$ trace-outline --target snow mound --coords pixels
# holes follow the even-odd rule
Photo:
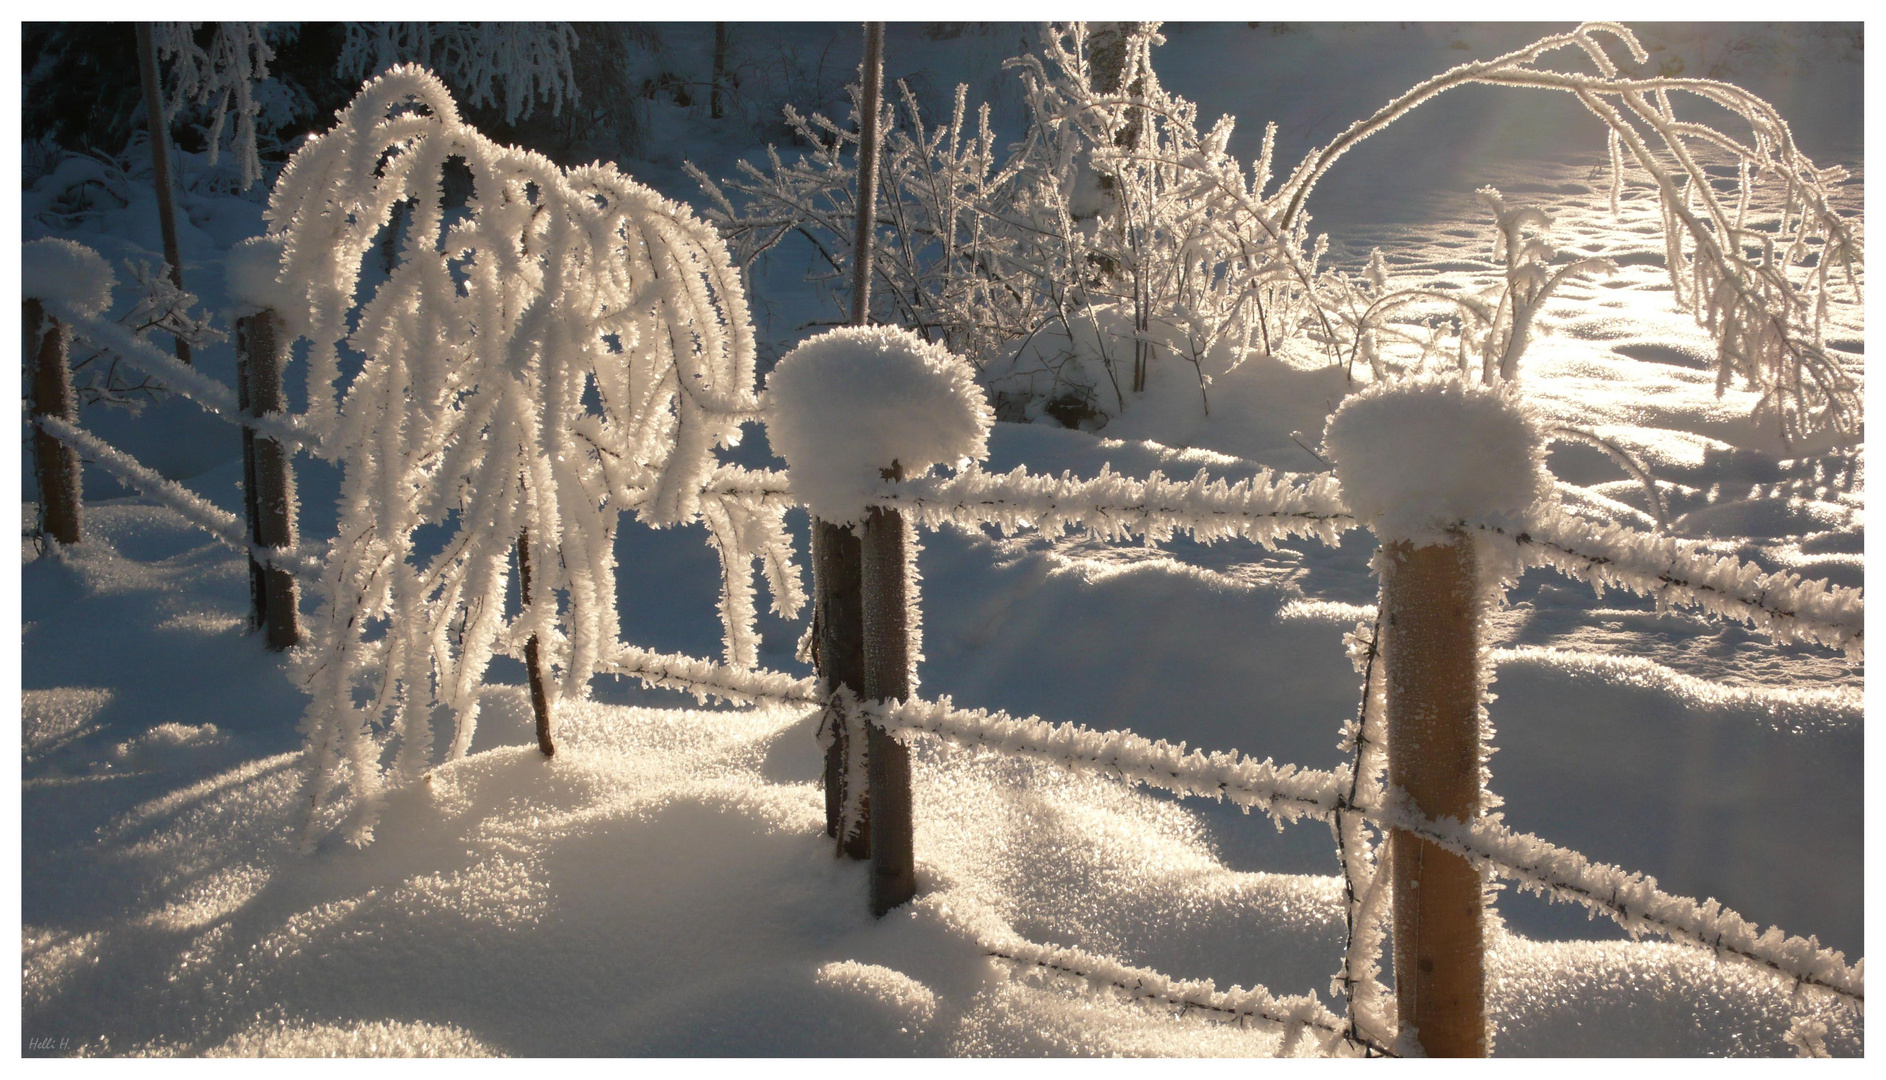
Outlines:
[[[1324,440],[1350,510],[1385,540],[1439,541],[1442,530],[1461,521],[1516,525],[1522,511],[1553,489],[1543,462],[1543,442],[1534,420],[1511,389],[1484,387],[1449,375],[1385,381],[1347,398],[1329,420]]]
[[[306,308],[307,300],[297,290],[280,282],[279,277],[284,248],[281,236],[265,235],[248,238],[228,249],[225,265],[226,286],[233,312],[241,316],[271,309],[286,316]]]
[[[29,242],[22,245],[21,278],[24,299],[36,299],[68,307],[83,315],[98,316],[110,307],[115,278],[106,261],[92,249],[70,240],[49,238]]]
[[[967,361],[900,328],[847,326],[810,339],[785,356],[767,379],[767,426],[772,447],[787,462],[794,495],[818,517],[831,522],[861,522],[867,506],[866,492],[895,461],[908,477],[920,475],[936,464],[960,465],[985,457],[993,415]]]
[[[332,1058],[336,1057],[417,1058],[490,1057],[502,1056],[469,1034],[453,1026],[396,1021],[369,1021],[346,1025],[321,1023],[292,1025],[280,1019],[272,1026],[262,1022],[203,1053],[205,1057],[288,1058]]]

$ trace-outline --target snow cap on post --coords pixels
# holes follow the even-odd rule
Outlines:
[[[1510,387],[1484,387],[1450,374],[1384,381],[1347,398],[1328,421],[1324,440],[1349,509],[1384,541],[1408,540],[1418,545],[1445,542],[1445,530],[1463,521],[1512,526],[1531,504],[1551,491],[1538,425]]]
[[[787,463],[794,495],[816,516],[831,523],[860,523],[866,515],[869,491],[881,482],[883,470],[898,462],[907,477],[919,476],[938,463],[959,466],[985,457],[992,415],[968,361],[903,329],[888,327],[845,327],[811,338],[784,357],[767,379],[766,425],[771,446]]]
[[[65,239],[47,238],[23,244],[21,268],[23,299],[33,299],[68,308],[82,315],[99,317],[110,307],[115,278],[109,266],[101,256],[89,247]]]
[[[290,318],[307,307],[307,299],[279,281],[285,241],[278,235],[263,235],[245,239],[228,250],[225,262],[226,289],[234,316],[243,316],[269,310]]]

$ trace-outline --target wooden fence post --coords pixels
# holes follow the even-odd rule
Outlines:
[[[32,360],[32,416],[51,415],[76,424],[77,410],[67,358],[67,332],[57,319],[46,314],[39,300],[27,299],[23,306],[24,346]],[[80,459],[76,451],[36,426],[33,433],[35,475],[40,495],[39,531],[66,545],[81,543],[82,516]]]
[[[1456,529],[1448,543],[1416,547],[1407,541],[1389,541],[1381,589],[1383,623],[1390,789],[1405,792],[1418,812],[1432,818],[1472,819],[1480,810],[1481,786],[1476,559],[1472,539]],[[1484,893],[1479,873],[1464,858],[1399,829],[1392,833],[1394,972],[1400,1026],[1413,1029],[1423,1050],[1431,1057],[1485,1057]]]
[[[862,598],[865,697],[871,700],[902,700],[909,695],[904,525],[900,512],[875,507],[867,513],[862,544]],[[867,760],[870,805],[871,909],[879,917],[915,896],[911,769],[908,749],[875,724],[867,724]],[[885,478],[902,479],[902,470],[894,463]]]
[[[274,438],[256,435],[252,428],[243,428],[244,501],[251,542],[262,548],[286,552],[296,546],[293,482],[288,450]],[[267,310],[236,319],[239,406],[245,414],[258,418],[282,415],[286,408],[282,385],[283,358],[287,347],[277,314]],[[280,652],[299,644],[297,585],[292,575],[281,567],[265,565],[250,553],[252,627],[264,630],[267,647]]]
[[[811,538],[814,565],[815,663],[828,693],[844,686],[866,701],[878,696],[868,690],[865,654],[866,629],[862,607],[862,541],[851,528],[813,517]],[[852,291],[851,323],[860,326],[869,324],[869,294],[873,252],[881,89],[883,23],[867,23],[865,36]],[[850,756],[855,750],[844,727],[828,714],[827,723],[833,725],[825,762],[827,833],[837,839],[840,853],[861,860],[872,856],[872,793],[849,793],[846,788]],[[853,833],[844,836],[843,808],[849,795],[858,814]],[[866,753],[875,762],[875,743],[868,737]],[[901,551],[901,523],[896,533]]]
[[[861,585],[861,540],[853,529],[814,518],[811,535],[815,597],[814,663],[829,692],[844,686],[861,700],[867,700],[864,675],[864,639]],[[839,853],[861,861],[870,857],[869,792],[848,793],[846,788],[851,748],[846,727],[834,713],[825,719],[831,728],[825,759],[825,792],[828,835],[837,840]],[[859,826],[847,836],[842,834],[845,802],[848,794],[854,795]]]

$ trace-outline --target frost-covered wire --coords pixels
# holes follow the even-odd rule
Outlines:
[[[1337,807],[1339,790],[1347,779],[1334,772],[1253,760],[1234,752],[1206,753],[1124,731],[1101,731],[1070,723],[1052,724],[1032,716],[1020,720],[1000,711],[957,709],[947,695],[934,701],[915,700],[861,703],[859,710],[890,734],[925,733],[961,746],[986,747],[1000,753],[1188,795],[1228,799],[1243,808],[1263,810],[1281,825],[1308,816],[1321,818]]]
[[[981,710],[958,710],[946,696],[935,701],[866,702],[857,709],[892,735],[930,734],[960,746],[975,747],[1185,795],[1220,798],[1268,813],[1280,826],[1306,818],[1325,820],[1345,810],[1381,829],[1400,829],[1433,842],[1533,891],[1580,904],[1615,921],[1634,934],[1650,932],[1762,967],[1800,984],[1863,1002],[1864,961],[1849,967],[1840,953],[1772,927],[1765,931],[1719,903],[1672,895],[1659,889],[1653,878],[1589,860],[1529,834],[1517,833],[1490,817],[1468,822],[1429,819],[1395,798],[1376,806],[1352,805],[1345,796],[1354,775],[1255,761],[1231,751],[1205,753],[1121,731],[1104,731]],[[1386,876],[1377,868],[1368,891],[1385,903],[1387,890],[1372,887]],[[1366,960],[1347,973],[1362,986]]]
[[[1398,1056],[1388,1046],[1353,1031],[1312,994],[1279,997],[1262,986],[1217,991],[1213,980],[1181,980],[1072,948],[1016,940],[984,945],[987,955],[1033,970],[1082,980],[1092,988],[1123,993],[1128,999],[1174,1008],[1180,1016],[1195,1013],[1217,1014],[1225,1022],[1242,1026],[1252,1021],[1280,1030],[1286,1036],[1281,1056],[1287,1056],[1309,1032],[1321,1032],[1317,1047],[1328,1057],[1338,1046],[1383,1056]]]
[[[716,699],[743,704],[779,701],[813,705],[820,705],[816,680],[763,669],[735,667],[681,654],[662,654],[630,645],[620,645],[603,670],[608,673],[637,678],[649,686],[679,690],[694,694],[700,702]]]
[[[1864,1003],[1864,960],[1848,966],[1843,953],[1820,945],[1816,939],[1789,936],[1776,926],[1761,932],[1757,925],[1713,899],[1702,901],[1661,891],[1653,877],[1594,862],[1577,853],[1485,818],[1471,822],[1426,818],[1404,802],[1396,802],[1370,816],[1385,827],[1404,830],[1458,854],[1533,893],[1578,904],[1612,919],[1634,936],[1649,932],[1758,966],[1806,987]]]
[[[247,529],[238,518],[177,483],[162,476],[96,436],[59,417],[44,414],[33,419],[36,424],[54,438],[87,456],[88,461],[168,508],[224,544],[251,555],[257,562],[307,578],[319,573],[321,561],[305,551],[267,547],[251,542]]]
[[[1360,624],[1345,639],[1354,666],[1363,677],[1362,695],[1355,719],[1347,726],[1341,748],[1353,756],[1342,806],[1328,815],[1336,843],[1345,896],[1345,945],[1341,967],[1330,989],[1344,1000],[1349,1035],[1376,1043],[1394,1043],[1399,1025],[1391,993],[1380,979],[1389,912],[1391,878],[1386,865],[1387,848],[1371,843],[1365,816],[1354,808],[1381,805],[1387,762],[1385,682],[1381,669],[1381,628],[1379,615],[1373,625]]]
[[[105,318],[85,314],[60,301],[49,301],[46,308],[72,329],[75,337],[109,351],[128,365],[164,380],[165,389],[180,393],[211,415],[239,427],[247,428],[292,448],[308,446],[313,440],[298,419],[280,415],[255,416],[239,409],[235,391],[193,366],[181,363],[169,353],[157,348],[130,328]]]
[[[1492,525],[1477,526],[1482,532],[1516,544],[1518,555],[1529,563],[1551,567],[1600,588],[1613,587],[1655,598],[1659,605],[1692,606],[1714,616],[1742,621],[1782,643],[1806,641],[1844,650],[1851,659],[1863,659],[1864,590],[1801,577],[1791,572],[1765,573],[1759,566],[1727,556],[1713,556],[1674,538],[1636,532],[1614,524],[1599,526],[1574,517],[1555,505],[1535,508],[1519,532]]]
[[[1334,545],[1343,531],[1357,526],[1332,477],[1272,473],[1268,469],[1234,484],[1201,471],[1190,480],[1172,480],[1157,472],[1142,481],[1104,468],[1093,480],[1032,474],[1022,466],[1002,475],[971,468],[948,477],[927,477],[883,484],[872,496],[881,505],[899,509],[919,524],[935,527],[944,523],[993,524],[1008,533],[1031,527],[1050,533],[1073,526],[1107,540],[1126,540],[1138,535],[1159,543],[1182,531],[1203,542],[1240,537],[1268,547],[1284,536],[1308,536]]]

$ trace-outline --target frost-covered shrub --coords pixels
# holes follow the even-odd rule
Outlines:
[[[748,562],[764,555],[777,605],[790,613],[800,601],[777,502],[768,504],[739,484],[716,485],[715,446],[732,445],[756,411],[753,336],[740,281],[713,229],[608,165],[563,171],[541,156],[494,144],[464,122],[440,80],[416,67],[398,67],[366,85],[329,132],[311,138],[288,164],[269,201],[270,236],[281,246],[273,264],[259,244],[249,272],[273,274],[243,295],[299,305],[280,311],[290,332],[307,339],[307,413],[297,420],[313,450],[343,466],[338,530],[316,593],[322,602],[300,672],[310,694],[307,798],[314,809],[346,769],[356,801],[348,832],[357,842],[371,835],[386,749],[396,778],[415,777],[432,762],[434,709],[451,714],[453,757],[468,750],[479,711],[479,685],[492,656],[538,640],[549,699],[580,696],[617,649],[614,533],[625,510],[658,527],[705,519],[725,567],[729,662],[749,667],[755,660]],[[528,550],[533,596],[513,619],[505,616],[514,550]],[[470,192],[460,205],[446,200],[448,167],[469,173]],[[393,269],[375,285],[382,247],[394,249]]]
[[[1507,289],[1484,310],[1465,302],[1446,325],[1391,319],[1424,285],[1406,282],[1385,308],[1386,284],[1323,267],[1326,240],[1308,233],[1307,199],[1349,148],[1449,88],[1476,83],[1571,93],[1599,120],[1610,138],[1613,210],[1626,167],[1646,173],[1657,193],[1673,297],[1716,338],[1719,387],[1740,378],[1762,393],[1758,411],[1790,442],[1821,432],[1848,439],[1860,430],[1856,387],[1820,343],[1831,288],[1861,257],[1855,230],[1830,207],[1829,190],[1843,175],[1810,162],[1773,106],[1740,88],[1708,79],[1626,76],[1605,49],[1609,38],[1642,63],[1647,57],[1629,29],[1593,22],[1490,60],[1465,63],[1414,87],[1272,180],[1271,136],[1250,168],[1227,153],[1231,118],[1199,131],[1195,106],[1161,88],[1149,58],[1159,35],[1143,23],[1117,40],[1119,70],[1102,81],[1125,89],[1098,89],[1093,46],[1082,23],[1048,29],[1038,53],[1008,62],[1022,78],[1031,119],[1019,142],[998,153],[985,106],[972,129],[962,87],[948,123],[929,129],[909,92],[883,150],[880,254],[874,266],[879,321],[900,323],[971,358],[994,391],[1038,399],[1070,396],[1109,416],[1127,408],[1154,368],[1181,359],[1202,388],[1250,355],[1302,354],[1350,369],[1362,357],[1383,376],[1401,367],[1389,354],[1401,346],[1512,374],[1532,314],[1565,274],[1597,270],[1595,261],[1545,276],[1539,252],[1519,234],[1534,222],[1524,210],[1495,210],[1518,242],[1503,246]],[[754,166],[720,185],[695,172],[717,208],[710,214],[744,263],[794,233],[810,237],[835,272],[849,261],[855,198],[855,125],[787,114],[811,152]],[[1747,132],[1733,135],[1676,112],[1681,99],[1730,114]],[[1726,161],[1737,173],[1733,194],[1718,192],[1708,170]]]
[[[784,357],[767,379],[767,424],[770,444],[788,464],[794,497],[817,517],[833,523],[862,523],[869,502],[867,494],[894,464],[907,477],[921,476],[936,464],[960,467],[986,456],[992,414],[968,364],[939,345],[928,343],[906,330],[881,327],[850,327],[834,330],[804,342]]]
[[[578,45],[575,31],[568,23],[352,22],[345,24],[346,38],[336,68],[343,78],[362,79],[402,63],[414,63],[437,72],[458,89],[460,97],[470,106],[502,105],[507,124],[529,116],[541,96],[556,113],[577,96],[571,58]]]
[[[238,188],[245,191],[262,175],[257,146],[257,118],[260,108],[253,94],[255,86],[268,78],[268,63],[275,55],[264,34],[264,23],[219,22],[207,46],[197,45],[196,34],[202,23],[152,23],[152,41],[159,60],[168,62],[172,93],[164,109],[167,124],[186,102],[209,110],[210,116],[204,133],[211,167],[217,164],[228,119],[234,118],[232,149],[239,175]]]

